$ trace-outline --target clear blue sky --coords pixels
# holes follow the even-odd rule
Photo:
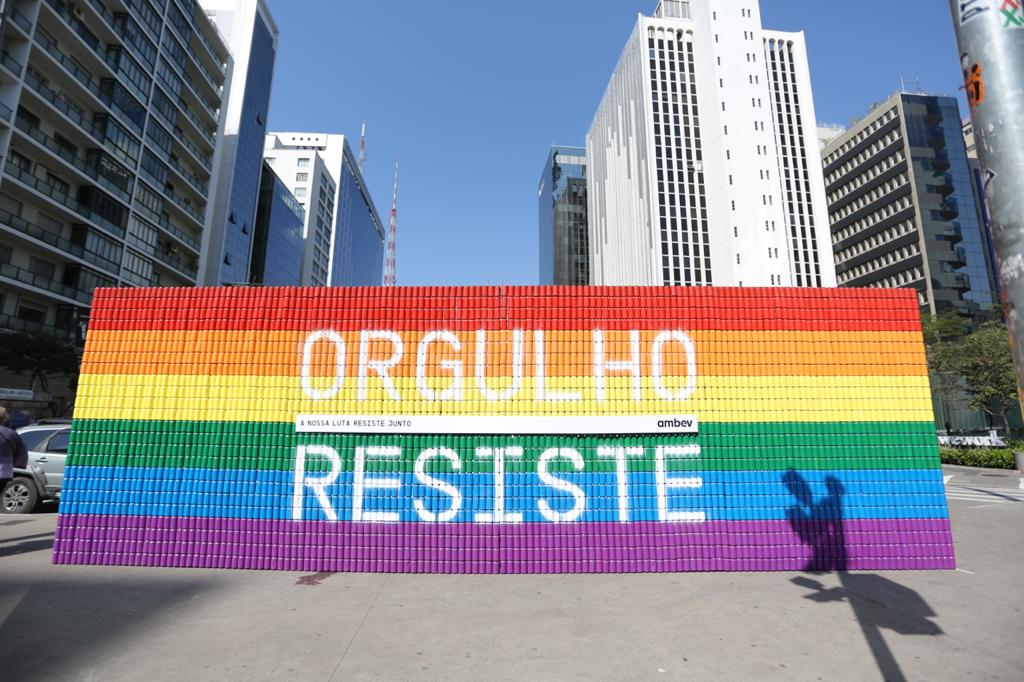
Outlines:
[[[537,280],[537,188],[547,149],[551,144],[582,145],[593,114],[638,13],[652,13],[657,0],[519,0],[503,3],[395,0],[268,0],[281,31],[270,116],[270,130],[345,133],[357,144],[361,121],[368,122],[368,183],[383,221],[389,218],[394,161],[401,159],[397,263],[399,284],[534,284]],[[924,90],[955,95],[961,83],[948,3],[937,0],[863,0],[859,3],[800,0],[761,0],[765,28],[807,32],[818,121],[846,122],[898,88],[902,77],[919,79]]]

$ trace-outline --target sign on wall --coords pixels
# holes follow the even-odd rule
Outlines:
[[[54,562],[330,571],[505,573],[951,568],[954,564],[916,297],[907,291],[630,288],[101,289],[96,295],[81,373]]]

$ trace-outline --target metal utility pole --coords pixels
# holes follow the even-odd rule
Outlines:
[[[387,246],[387,255],[384,276],[384,286],[397,286],[396,259],[396,236],[397,214],[397,200],[399,169],[399,165],[396,161],[396,166],[393,195],[393,203],[391,211],[390,221],[389,236]]]
[[[1002,283],[1004,304],[1016,371],[1019,395],[1024,406],[1024,4],[1019,0],[949,0],[958,41],[960,58],[982,172],[999,272]]]

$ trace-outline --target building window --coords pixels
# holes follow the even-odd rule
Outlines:
[[[307,195],[307,189],[302,187],[298,188],[296,188],[295,195],[298,198],[305,198]]]
[[[18,318],[25,321],[38,324],[46,324],[46,309],[22,301],[19,304],[17,315]]]
[[[296,182],[308,182],[308,173],[297,173],[296,176]]]
[[[310,158],[298,158],[297,168],[308,168],[310,164]]]

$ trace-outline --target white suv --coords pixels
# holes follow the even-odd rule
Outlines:
[[[51,421],[21,428],[18,432],[24,442],[29,453],[29,463],[26,469],[15,468],[13,478],[0,493],[0,513],[9,514],[31,513],[41,501],[59,500],[62,486],[71,426],[69,421]]]

